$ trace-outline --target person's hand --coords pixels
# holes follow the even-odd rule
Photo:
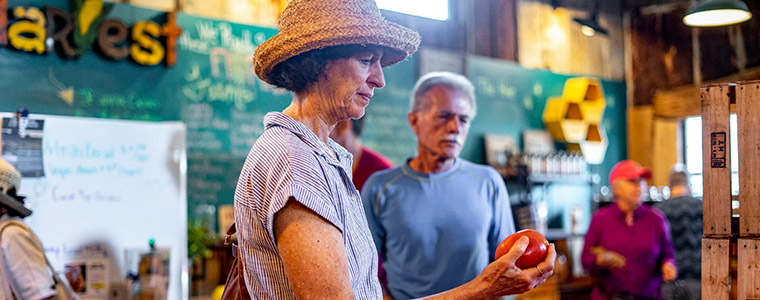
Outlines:
[[[670,262],[667,262],[663,264],[661,268],[663,281],[672,281],[676,279],[677,275],[677,267]]]
[[[601,267],[611,269],[616,269],[623,268],[626,264],[626,259],[621,255],[615,252],[607,250],[601,247],[593,247],[589,250],[592,254],[596,255],[596,264]]]
[[[530,240],[526,237],[521,237],[513,246],[508,253],[497,260],[488,265],[478,277],[486,287],[484,293],[499,296],[518,294],[526,292],[545,282],[553,273],[556,254],[554,244],[550,244],[547,253],[546,259],[535,267],[523,269],[518,268],[515,264],[516,260],[524,253]]]

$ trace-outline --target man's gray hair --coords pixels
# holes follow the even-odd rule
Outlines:
[[[410,104],[410,111],[417,112],[427,110],[429,103],[429,99],[426,94],[433,86],[440,85],[446,86],[457,92],[460,92],[466,95],[470,101],[472,116],[470,117],[474,118],[477,110],[474,87],[470,80],[459,74],[448,72],[431,72],[423,76],[418,80],[413,89]]]

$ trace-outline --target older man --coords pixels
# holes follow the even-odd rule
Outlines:
[[[399,167],[377,172],[368,179],[362,191],[362,197],[373,238],[387,274],[388,292],[394,299],[409,299],[447,290],[472,280],[492,261],[495,248],[505,237],[515,231],[506,188],[501,177],[493,168],[472,163],[458,158],[464,144],[471,122],[477,112],[473,85],[463,76],[446,72],[429,73],[419,79],[414,87],[408,121],[417,138],[418,154]]]
[[[667,220],[661,211],[642,204],[642,195],[647,187],[646,179],[651,178],[651,172],[632,160],[625,160],[616,164],[610,172],[609,179],[615,199],[615,203],[602,208],[595,212],[586,235],[582,256],[582,264],[597,280],[590,299],[598,300],[605,299],[660,299],[661,282],[674,280],[677,275],[674,252]]]

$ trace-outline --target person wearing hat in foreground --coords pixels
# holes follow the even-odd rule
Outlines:
[[[0,300],[11,299],[27,299],[31,300],[46,299],[71,299],[75,297],[72,290],[61,281],[49,265],[45,256],[42,244],[30,228],[23,222],[23,218],[30,216],[32,211],[25,207],[23,201],[24,197],[17,195],[22,176],[18,170],[7,162],[0,158]],[[70,280],[70,282],[80,285],[84,283]]]
[[[377,277],[378,257],[368,227],[359,193],[351,181],[352,155],[328,137],[335,124],[343,120],[362,117],[375,89],[385,85],[382,68],[399,62],[417,50],[420,39],[416,32],[384,20],[373,0],[326,0],[322,1],[292,0],[281,15],[278,34],[257,47],[253,60],[255,72],[264,82],[293,91],[293,100],[282,112],[269,112],[264,119],[265,130],[254,144],[242,169],[235,194],[235,219],[238,232],[240,257],[245,280],[251,299],[382,299],[382,293]],[[507,255],[487,266],[478,277],[461,286],[431,297],[451,299],[489,299],[501,295],[525,292],[544,282],[553,272],[556,253],[552,245],[545,261],[540,263],[541,273],[536,268],[520,269],[513,264],[524,251],[529,241],[525,238],[517,242]]]
[[[616,164],[610,172],[609,180],[616,203],[602,208],[593,214],[589,228],[585,236],[585,241],[581,258],[583,267],[596,279],[591,299],[661,299],[661,285],[663,281],[673,281],[677,275],[676,262],[667,219],[661,211],[642,204],[642,197],[647,188],[646,179],[651,178],[651,172],[632,160],[625,160]]]

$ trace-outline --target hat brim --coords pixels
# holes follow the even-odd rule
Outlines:
[[[26,217],[32,214],[32,211],[28,209],[19,201],[18,201],[7,195],[0,193],[0,203],[17,212],[22,217]]]
[[[379,20],[356,19],[348,22],[345,26],[333,24],[316,25],[309,28],[295,28],[289,31],[283,31],[258,46],[254,53],[254,69],[258,77],[271,84],[271,72],[275,66],[295,56],[309,51],[333,46],[357,44],[362,45],[375,45],[385,47],[391,51],[385,51],[380,63],[384,67],[392,65],[405,59],[417,50],[421,37],[414,31],[383,19]]]
[[[651,170],[650,170],[646,168],[642,168],[640,172],[640,177],[642,177],[648,180],[652,178],[652,174]]]

